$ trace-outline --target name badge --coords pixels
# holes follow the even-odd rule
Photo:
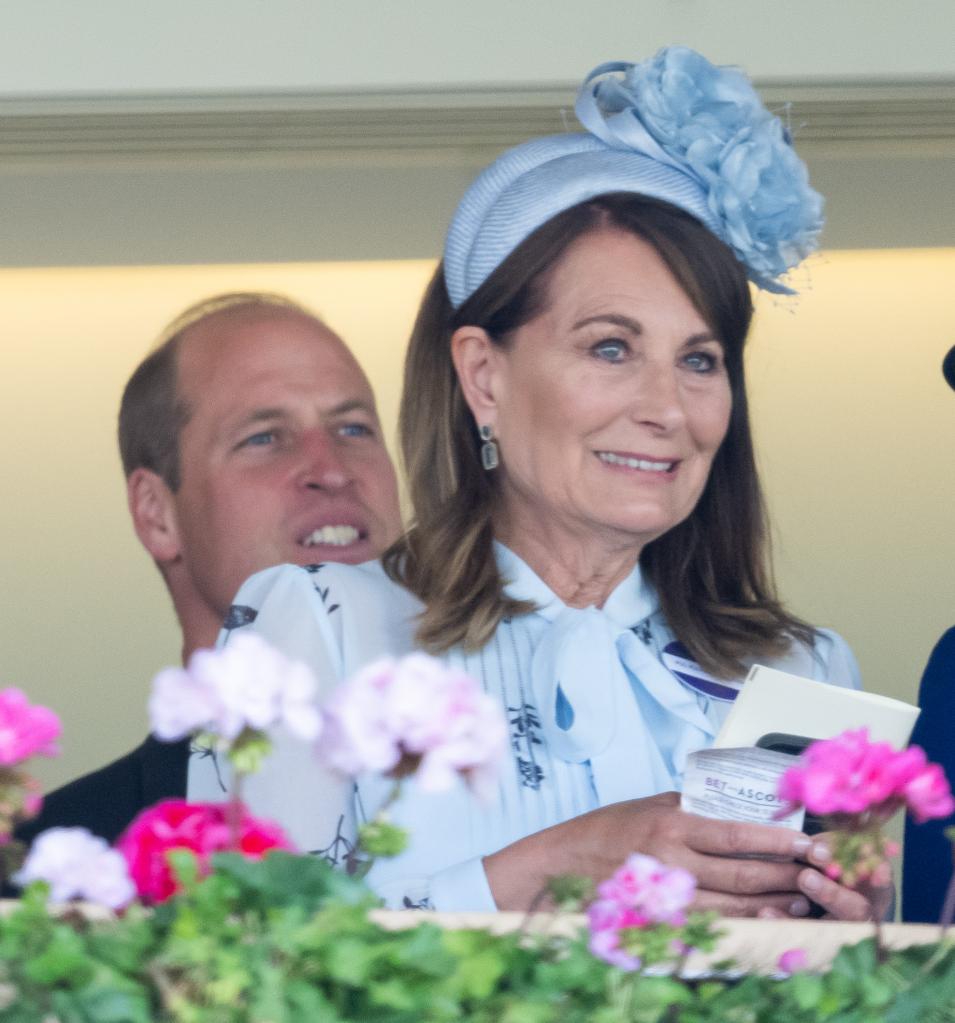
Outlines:
[[[731,702],[735,700],[742,686],[742,681],[738,683],[715,679],[693,660],[689,652],[683,644],[674,640],[664,648],[661,655],[664,665],[674,675],[687,687],[706,696],[720,701]]]

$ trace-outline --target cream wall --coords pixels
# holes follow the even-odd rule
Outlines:
[[[955,74],[955,7],[950,0],[801,0],[797,5],[778,0],[603,0],[598,4],[552,0],[325,0],[113,0],[40,0],[8,6],[0,39],[0,95],[70,95],[255,90],[271,91],[483,87],[502,84],[572,82],[597,62],[610,59],[637,59],[668,43],[680,42],[695,46],[719,62],[741,62],[756,78],[900,78]]]
[[[403,344],[432,263],[412,262],[0,270],[0,308],[4,309],[0,403],[4,497],[0,505],[0,685],[16,684],[59,709],[67,725],[63,758],[44,766],[43,778],[50,785],[121,754],[145,732],[144,703],[152,673],[178,656],[177,634],[160,579],[131,533],[114,439],[115,411],[124,380],[166,319],[193,300],[223,289],[280,289],[311,305],[350,341],[372,378],[389,433],[395,421]],[[953,341],[951,293],[955,274],[955,249],[829,252],[814,261],[801,297],[794,301],[760,298],[750,360],[751,392],[762,466],[777,535],[778,575],[783,595],[805,618],[840,630],[855,647],[869,688],[910,699],[934,638],[955,620],[955,553],[950,537],[955,475],[951,454],[955,425],[955,397],[940,379],[939,362]]]

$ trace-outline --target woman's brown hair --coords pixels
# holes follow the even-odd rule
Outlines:
[[[494,557],[492,521],[496,496],[495,474],[482,469],[476,425],[464,400],[451,359],[450,337],[460,325],[481,326],[495,343],[507,348],[514,332],[544,310],[552,271],[570,245],[586,234],[606,228],[631,233],[653,246],[722,345],[732,396],[731,421],[699,501],[689,517],[643,549],[640,560],[644,574],[657,591],[664,616],[671,630],[705,669],[724,678],[740,674],[747,659],[780,654],[794,638],[811,644],[812,628],[786,612],[776,597],[769,567],[766,516],[754,458],[745,387],[743,349],[753,313],[746,273],[728,247],[693,217],[668,203],[625,192],[593,198],[558,214],[523,241],[457,310],[450,305],[440,265],[428,289],[413,331],[406,360],[399,433],[413,511],[411,528],[383,557],[387,572],[424,602],[416,639],[435,654],[459,645],[471,650],[484,646],[501,620],[533,609],[506,596]]]

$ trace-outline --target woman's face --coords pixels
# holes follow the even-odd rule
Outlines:
[[[731,391],[720,343],[653,248],[639,238],[618,230],[605,229],[583,236],[569,248],[552,274],[547,310],[515,332],[508,348],[488,347],[486,375],[478,378],[487,393],[488,408],[473,407],[478,423],[491,423],[500,449],[501,521],[511,541],[526,532],[642,547],[688,517],[702,493],[715,455],[727,431],[731,409]]]

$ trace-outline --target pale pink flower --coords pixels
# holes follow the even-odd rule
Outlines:
[[[58,902],[81,899],[115,909],[125,906],[135,897],[136,889],[122,855],[107,844],[105,840],[93,835],[86,828],[53,828],[41,833],[35,840],[22,867],[12,878],[20,887],[39,880],[49,883],[51,901]]]
[[[793,948],[781,953],[777,961],[777,967],[780,972],[788,974],[804,971],[808,968],[808,957],[806,951],[801,948]]]
[[[468,674],[423,654],[412,654],[398,661],[387,659],[369,665],[333,694],[325,708],[324,727],[319,753],[330,766],[344,773],[381,772],[399,776],[415,771],[418,784],[426,791],[446,791],[459,775],[480,794],[490,789],[496,776],[496,766],[506,747],[507,729],[499,707]]]
[[[618,913],[614,925],[596,926],[591,922],[588,948],[593,955],[626,972],[631,972],[641,967],[641,959],[621,947],[621,931],[625,925],[623,921],[625,917],[623,913]],[[605,909],[606,916],[610,917],[610,911]],[[591,906],[592,910],[599,904],[595,903]],[[642,926],[642,924],[635,924],[632,926]]]
[[[161,740],[172,741],[198,731],[207,731],[228,742],[234,741],[246,728],[261,731],[279,725],[283,726],[293,735],[306,741],[315,740],[321,728],[321,718],[315,702],[316,684],[311,671],[303,663],[290,660],[254,633],[238,633],[221,649],[196,651],[185,669],[169,668],[159,673],[154,680],[149,709],[152,730]]]
[[[624,863],[611,878],[600,883],[596,889],[602,898],[634,910],[642,915],[648,922],[680,925],[685,922],[685,911],[695,896],[696,881],[692,874],[682,868],[665,866],[653,857],[635,853],[630,855]]]
[[[662,924],[679,927],[686,922],[686,910],[695,897],[696,885],[694,876],[681,868],[667,867],[652,857],[636,853],[631,855],[612,877],[598,885],[598,898],[588,907],[589,947],[593,954],[624,970],[633,971],[641,965],[640,959],[624,947],[625,932]]]
[[[17,764],[35,755],[54,756],[58,753],[56,742],[61,732],[61,725],[56,713],[43,706],[30,704],[24,693],[15,687],[0,690],[0,765],[7,766]]]

